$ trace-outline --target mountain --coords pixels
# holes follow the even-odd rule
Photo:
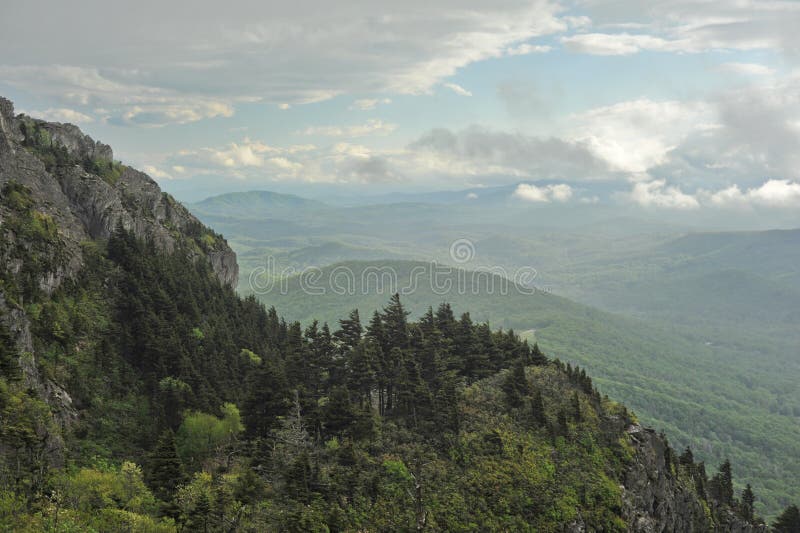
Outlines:
[[[209,215],[224,216],[234,214],[239,218],[272,218],[284,216],[291,216],[299,210],[313,210],[327,208],[324,203],[299,197],[294,195],[283,194],[267,191],[249,191],[245,192],[229,193],[211,197],[189,205],[193,211]]]
[[[298,210],[285,218],[239,218],[233,212],[224,217],[198,216],[228,237],[238,255],[242,271],[239,292],[249,293],[251,276],[267,268],[276,277],[290,277],[305,269],[328,276],[340,263],[359,271],[367,266],[396,268],[399,259],[438,264],[512,274],[519,269],[534,269],[537,288],[595,308],[577,305],[559,310],[548,331],[560,337],[557,344],[547,344],[560,358],[586,365],[606,391],[634,408],[646,423],[666,429],[678,445],[692,445],[701,459],[717,463],[730,456],[759,492],[764,514],[774,515],[799,496],[795,470],[783,468],[784,457],[798,455],[800,390],[794,385],[800,377],[800,331],[796,326],[800,303],[796,280],[798,262],[795,230],[699,233],[687,219],[671,224],[642,210],[630,213],[607,205],[569,206],[500,201],[514,192],[511,186],[489,190],[483,199],[455,200],[462,190],[425,199],[425,195],[396,196],[416,203],[363,204],[312,211]],[[293,319],[334,321],[351,306],[370,312],[388,294],[324,295],[315,299],[296,287],[287,294],[259,296]],[[551,312],[522,299],[474,294],[446,296],[458,309],[471,311],[478,319],[490,318],[495,327],[512,327],[530,337],[534,322]],[[403,297],[417,315],[445,298],[424,289]],[[455,243],[467,244],[471,255],[462,263],[450,254]],[[566,325],[581,323],[581,336],[572,334]],[[578,337],[588,340],[580,350],[575,348]],[[605,334],[610,328],[619,333],[615,338]]]
[[[377,309],[391,293],[399,290],[412,317],[422,317],[428,308],[446,301],[458,312],[469,312],[474,320],[518,332],[558,358],[587,367],[603,391],[625,401],[643,418],[666,430],[680,446],[690,445],[709,462],[722,462],[727,456],[752,477],[748,480],[760,492],[762,501],[777,509],[786,505],[786,498],[797,498],[797,487],[793,480],[800,472],[784,460],[800,453],[800,427],[794,422],[800,406],[794,392],[794,372],[791,368],[796,338],[788,333],[773,340],[768,332],[754,337],[732,334],[722,337],[699,335],[697,329],[682,330],[669,323],[649,322],[595,309],[540,290],[518,287],[506,278],[483,271],[469,271],[425,262],[385,261],[350,261],[306,271],[304,275],[270,283],[257,279],[252,291],[262,302],[280,309],[287,318],[308,324],[315,320],[333,322],[353,307],[365,314]],[[758,307],[753,313],[791,321],[792,297],[776,293],[772,316]],[[724,290],[726,284],[738,282],[742,277],[735,275],[703,282],[706,290]],[[688,286],[685,299],[676,295],[674,302],[694,302]],[[765,470],[775,471],[762,480],[758,475]],[[763,358],[753,359],[752,353],[763,353]]]
[[[397,294],[363,325],[356,312],[342,317],[336,330],[287,322],[252,299],[235,295],[236,259],[223,238],[204,226],[143,174],[114,161],[111,149],[82,134],[77,128],[14,115],[11,103],[0,98],[0,253],[4,260],[0,280],[0,528],[11,531],[387,531],[391,530],[672,531],[767,531],[753,514],[752,491],[735,495],[730,462],[710,477],[688,450],[678,456],[662,436],[640,425],[626,408],[601,395],[583,369],[552,359],[513,333],[493,330],[466,317],[456,318],[447,304],[413,322]]]

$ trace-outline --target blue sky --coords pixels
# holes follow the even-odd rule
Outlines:
[[[52,120],[73,122],[115,148],[116,157],[146,171],[166,188],[183,194],[255,189],[285,190],[310,194],[335,187],[357,192],[433,190],[548,180],[577,190],[576,183],[593,180],[616,181],[621,195],[631,202],[662,209],[744,209],[757,205],[778,209],[800,208],[800,36],[800,3],[777,0],[685,0],[651,3],[628,0],[523,1],[343,2],[332,12],[329,3],[310,0],[290,4],[252,1],[169,3],[146,0],[130,7],[87,0],[69,6],[46,0],[5,5],[0,27],[0,93],[14,100],[18,111]],[[533,202],[588,201],[575,194],[557,194],[535,185],[518,193]]]

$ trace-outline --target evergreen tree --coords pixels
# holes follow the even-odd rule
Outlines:
[[[372,356],[375,352],[369,348],[375,345],[370,341],[361,342],[353,349],[348,354],[346,363],[347,371],[347,387],[356,394],[359,402],[362,406],[369,406],[371,402],[371,395],[375,382],[375,373],[373,369],[373,363]]]
[[[506,401],[511,408],[519,408],[523,406],[525,398],[528,396],[530,387],[525,374],[525,367],[522,360],[517,360],[502,384],[502,388],[506,396]]]
[[[719,471],[711,480],[709,486],[712,497],[720,504],[729,506],[733,504],[733,495],[732,474],[730,461],[726,459],[719,467]]]
[[[172,500],[176,487],[186,481],[183,466],[177,452],[174,432],[169,429],[163,432],[152,452],[148,456],[145,472],[145,480],[156,496],[163,501],[168,502]]]
[[[7,326],[2,321],[4,316],[0,313],[0,378],[4,378],[9,381],[17,380],[20,376],[20,370],[18,362],[18,354],[13,337]]]
[[[531,350],[531,363],[535,365],[542,365],[546,363],[547,359],[545,355],[541,352],[537,342],[535,342]]]
[[[530,418],[535,425],[540,427],[546,425],[547,421],[544,404],[543,397],[540,390],[536,389],[532,394],[530,404]]]
[[[694,459],[693,454],[690,447],[688,445],[684,451],[679,458],[679,464],[690,468],[694,466]]]
[[[290,404],[289,400],[290,396],[289,386],[282,368],[272,357],[268,357],[263,360],[261,365],[252,373],[247,387],[249,391],[243,405],[243,416],[246,435],[250,438],[262,438],[267,437],[270,431],[278,423],[278,417],[285,414]]]
[[[345,352],[354,349],[361,340],[363,332],[358,309],[353,309],[347,318],[339,321],[340,326],[339,330],[334,333],[334,338],[340,346],[340,351]]]
[[[749,522],[754,521],[754,509],[755,497],[750,484],[748,483],[743,491],[742,490],[740,511],[743,518]]]
[[[582,420],[581,405],[579,395],[577,391],[575,391],[572,396],[571,405],[572,413],[572,417],[574,421],[579,422]]]
[[[773,528],[776,533],[796,533],[800,532],[800,510],[797,505],[790,505],[780,515],[773,524]]]

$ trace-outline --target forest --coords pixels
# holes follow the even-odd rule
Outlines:
[[[4,224],[26,240],[6,241],[6,255],[20,259],[24,269],[2,272],[2,287],[9,309],[22,308],[30,318],[37,371],[70,392],[71,408],[60,411],[45,403],[22,379],[21,365],[31,364],[31,354],[19,353],[7,328],[0,332],[0,410],[0,529],[19,531],[459,531],[485,530],[558,531],[577,523],[602,531],[627,531],[622,481],[636,459],[638,423],[630,411],[600,394],[585,370],[550,358],[511,330],[495,330],[443,304],[412,322],[398,294],[367,318],[353,311],[332,328],[328,324],[287,322],[251,297],[242,298],[216,280],[207,261],[192,259],[185,248],[167,254],[120,226],[107,242],[83,242],[83,272],[47,296],[35,282],[45,261],[61,253],[50,220],[31,207],[27,188],[8,184],[3,190]],[[666,445],[659,459],[669,482],[699,503],[702,523],[721,524],[733,518],[758,525],[752,489],[734,491],[731,462],[712,467],[713,474],[686,449],[679,454]],[[796,531],[797,507],[789,507],[775,524],[776,531]],[[201,227],[181,244],[190,248],[205,237]]]

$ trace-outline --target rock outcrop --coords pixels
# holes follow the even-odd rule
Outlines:
[[[715,523],[709,510],[691,488],[682,483],[674,474],[674,469],[666,463],[668,445],[664,438],[651,429],[634,424],[626,429],[634,448],[634,457],[626,470],[623,482],[623,513],[631,531],[641,533],[715,531],[745,533],[766,533],[768,527],[752,525],[730,512],[724,523]]]
[[[89,240],[105,240],[120,225],[167,252],[172,253],[179,245],[196,259],[208,261],[221,283],[235,288],[238,281],[238,267],[235,254],[224,239],[204,226],[180,204],[165,193],[144,173],[114,162],[112,147],[95,141],[74,125],[43,122],[23,115],[15,116],[13,104],[0,96],[0,188],[13,181],[29,190],[36,216],[55,234],[53,242],[27,242],[25,237],[6,223],[12,214],[6,207],[0,206],[0,260],[5,271],[14,277],[30,266],[24,263],[34,248],[37,261],[35,285],[49,296],[67,280],[78,276],[84,265],[82,243]],[[51,378],[43,377],[39,371],[24,301],[11,302],[0,292],[0,319],[14,336],[20,353],[20,364],[27,386],[47,402],[53,415],[53,423],[61,427],[68,426],[77,416],[68,392]],[[47,445],[52,463],[58,463],[62,442],[58,431],[47,434]]]
[[[32,191],[38,210],[54,218],[63,237],[70,257],[63,272],[53,273],[47,284],[55,288],[64,278],[75,274],[82,265],[79,243],[88,239],[106,239],[119,224],[142,238],[152,240],[162,250],[172,253],[179,239],[198,236],[191,234],[201,228],[205,235],[214,235],[199,243],[196,256],[209,261],[221,282],[234,287],[238,281],[238,268],[235,254],[221,237],[210,232],[180,204],[161,191],[157,184],[144,173],[114,162],[112,147],[95,141],[74,125],[43,122],[23,115],[15,116],[12,102],[0,96],[0,186],[10,181],[16,181]],[[34,129],[42,142],[54,150],[64,150],[74,164],[48,168],[46,158],[23,144]],[[108,169],[108,176],[94,168]]]

